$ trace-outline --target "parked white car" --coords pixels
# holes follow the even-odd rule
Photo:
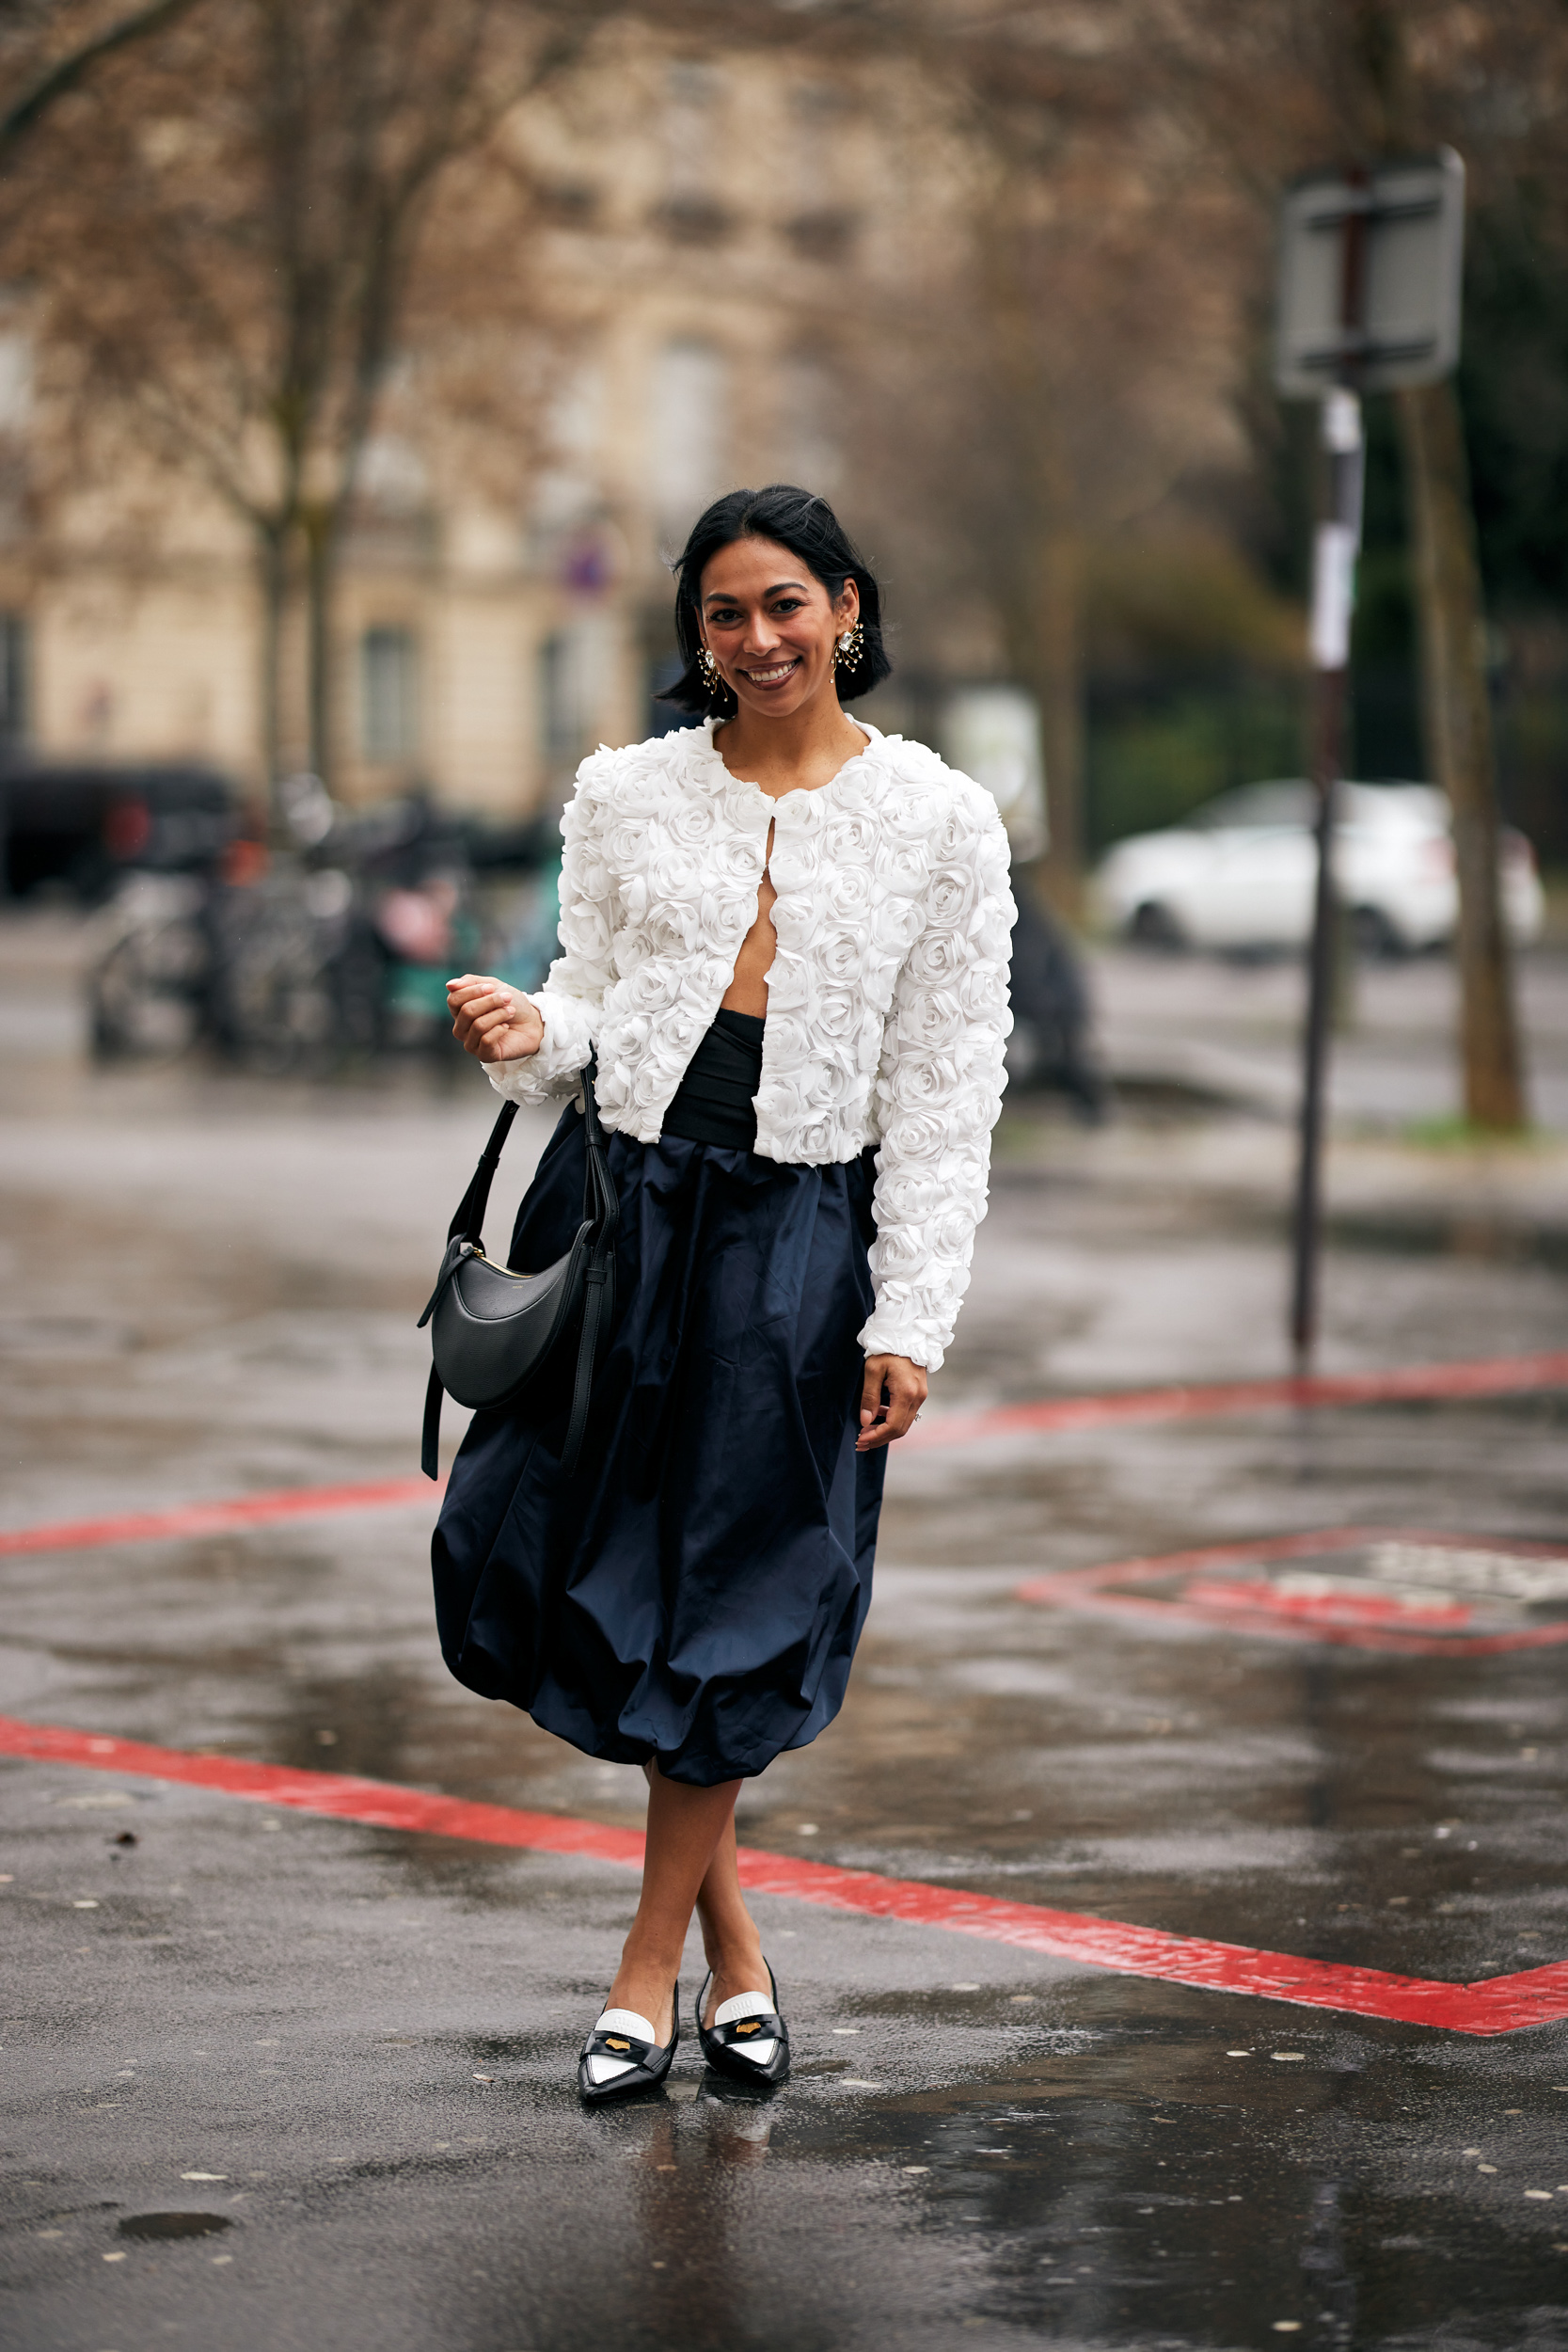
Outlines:
[[[1198,808],[1179,827],[1125,839],[1106,854],[1092,882],[1095,912],[1106,928],[1151,946],[1234,950],[1300,948],[1310,936],[1315,888],[1314,791],[1307,782],[1293,780],[1261,784],[1227,793]],[[1446,797],[1429,786],[1345,784],[1340,790],[1335,850],[1337,885],[1359,946],[1368,952],[1398,955],[1449,942],[1457,920],[1457,882]],[[1534,940],[1542,927],[1544,904],[1533,851],[1522,834],[1503,828],[1501,852],[1505,921],[1515,943]]]

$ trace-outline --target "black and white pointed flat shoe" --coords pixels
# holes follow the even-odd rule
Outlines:
[[[789,2030],[779,2010],[776,1979],[768,1964],[770,1994],[748,1992],[720,2004],[711,2027],[704,2022],[706,1994],[712,1980],[711,1970],[699,1994],[696,2014],[700,2044],[707,2064],[736,2079],[774,2084],[784,2079],[790,2068]]]
[[[598,2018],[580,2053],[578,2071],[578,2093],[586,2104],[597,2104],[660,2086],[668,2074],[680,2041],[678,1982],[673,1991],[671,2040],[664,2045],[657,2044],[653,2024],[639,2013],[617,2008],[607,2008]]]

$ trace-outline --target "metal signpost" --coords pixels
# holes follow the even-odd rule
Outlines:
[[[1317,882],[1304,1040],[1300,1147],[1294,1221],[1291,1339],[1297,1371],[1308,1369],[1317,1333],[1323,1104],[1337,921],[1333,868],[1337,789],[1341,771],[1355,563],[1360,542],[1363,467],[1361,393],[1433,383],[1451,371],[1459,353],[1465,167],[1451,149],[1434,158],[1306,177],[1288,190],[1282,214],[1275,383],[1281,395],[1321,402],[1324,487],[1315,535],[1310,646],[1317,678],[1312,771],[1317,792]]]

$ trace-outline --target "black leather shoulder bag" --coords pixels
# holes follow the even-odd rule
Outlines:
[[[434,1480],[438,1474],[437,1444],[443,1391],[470,1408],[495,1408],[527,1400],[546,1410],[560,1398],[574,1340],[577,1353],[562,1470],[570,1477],[578,1466],[594,1375],[608,1341],[613,1311],[614,1251],[618,1205],[596,1107],[592,1062],[580,1078],[586,1148],[583,1219],[569,1252],[539,1273],[515,1272],[494,1263],[483,1253],[482,1232],[492,1179],[517,1106],[505,1104],[453,1220],[436,1284],[418,1326],[431,1325],[434,1359],[426,1395],[420,1467]]]

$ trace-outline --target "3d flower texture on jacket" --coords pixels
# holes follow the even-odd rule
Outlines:
[[[597,1101],[604,1127],[653,1144],[689,1060],[714,1019],[754,915],[765,866],[777,893],[754,1151],[778,1162],[823,1166],[878,1148],[873,1314],[859,1337],[867,1354],[899,1354],[934,1372],[950,1342],[987,1197],[990,1136],[1003,1092],[1012,903],[1006,835],[990,794],[927,749],[856,722],[870,741],[826,787],[772,797],[730,774],[712,739],[713,722],[585,759],[562,820],[560,954],[534,995],[545,1035],[536,1057],[488,1066],[492,1085],[509,1098],[531,1104],[569,1096],[592,1052],[597,1052]]]

